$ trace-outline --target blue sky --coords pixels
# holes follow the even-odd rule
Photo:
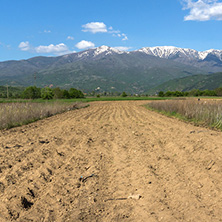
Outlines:
[[[135,50],[143,47],[160,46],[164,45],[195,49],[201,51],[207,50],[213,48],[222,50],[222,1],[218,0],[102,0],[31,0],[0,0],[0,61],[25,59],[37,56],[54,56],[68,53],[81,51],[86,49],[103,45],[107,45],[113,47],[118,47],[124,50]]]

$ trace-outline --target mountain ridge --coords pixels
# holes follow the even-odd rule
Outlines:
[[[222,50],[211,49],[209,50],[203,51],[199,51],[192,49],[186,48],[182,48],[171,46],[164,46],[160,47],[145,47],[141,49],[137,50],[148,55],[152,55],[156,57],[163,58],[179,62],[184,64],[188,64],[204,70],[211,73],[218,72],[222,71]]]
[[[117,48],[119,47],[111,47],[104,45],[98,47],[84,50],[79,52],[75,52],[63,55],[57,56],[48,56],[50,57],[44,56],[38,56],[27,59],[1,61],[0,63],[8,62],[23,61],[27,61],[31,60],[35,58],[40,58],[44,57],[45,58],[66,57],[70,55],[77,54],[79,54],[79,58],[80,57],[84,54],[88,55],[87,54],[88,51],[93,50],[95,51],[94,56],[95,57],[100,54],[106,52],[107,52],[106,55],[111,53],[111,51],[120,54],[124,54],[122,53],[128,54],[136,52],[141,52],[158,57],[167,59],[176,54],[180,53],[187,57],[194,59],[204,60],[209,54],[213,54],[214,55],[221,61],[222,61],[222,50],[215,49],[211,49],[203,51],[199,51],[194,49],[188,48],[184,48],[172,46],[163,46],[147,47],[143,47],[137,50],[127,51],[121,50]]]
[[[204,59],[200,60],[198,52],[194,50],[187,50],[180,48],[167,46],[160,48],[153,47],[152,50],[157,55],[151,55],[148,47],[139,50],[129,51],[122,51],[112,47],[104,46],[99,47],[78,52],[55,57],[45,57],[43,56],[35,57],[25,60],[0,62],[0,85],[8,84],[13,85],[20,85],[24,86],[36,84],[42,87],[49,85],[58,86],[64,88],[73,87],[88,91],[96,90],[98,87],[102,90],[107,91],[113,90],[120,91],[127,91],[131,93],[142,93],[163,83],[173,79],[200,74],[208,74],[217,70],[222,71],[222,63],[219,49],[216,54],[214,50],[208,50],[208,53]]]
[[[143,52],[150,55],[157,56],[163,58],[169,58],[174,55],[180,53],[180,56],[185,56],[192,59],[196,59],[203,60],[210,54],[212,54],[222,61],[222,50],[212,49],[207,50],[203,51],[198,51],[193,49],[187,48],[183,48],[172,46],[158,46],[154,47],[145,47],[138,50],[139,51]]]

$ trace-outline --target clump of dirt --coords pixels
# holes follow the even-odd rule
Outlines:
[[[21,202],[24,209],[28,209],[32,207],[31,206],[34,204],[32,202],[28,201],[25,197],[21,197]]]

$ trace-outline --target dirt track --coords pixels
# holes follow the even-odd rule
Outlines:
[[[99,102],[91,103],[90,107],[62,114],[25,126],[5,131],[0,131],[0,221],[76,221],[150,221],[222,221],[222,133],[190,125],[171,118],[149,111],[140,105],[148,102],[138,101],[140,102]],[[140,199],[129,199],[130,195],[140,195]]]

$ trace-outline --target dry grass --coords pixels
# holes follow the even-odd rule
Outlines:
[[[25,103],[1,103],[0,106],[0,129],[9,128],[29,123],[40,119],[54,115],[58,113],[61,113],[68,110],[73,109],[77,107],[77,104],[72,104],[72,105],[65,103],[57,102],[51,103],[34,103],[29,102]]]
[[[171,100],[169,101],[157,101],[149,103],[148,106],[153,109],[156,110],[172,115],[179,116],[180,118],[184,118],[183,117],[187,120],[191,120],[200,124],[206,125],[220,129],[222,129],[222,100],[199,100],[201,101],[193,100]]]

